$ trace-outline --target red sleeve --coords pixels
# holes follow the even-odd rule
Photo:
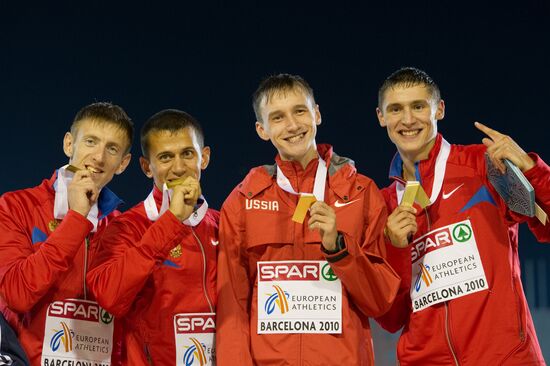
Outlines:
[[[252,290],[250,286],[246,252],[246,244],[244,240],[244,225],[242,221],[243,215],[239,206],[238,193],[235,189],[222,207],[221,214],[219,235],[220,239],[218,263],[218,276],[217,280],[218,296],[216,343],[217,362],[218,366],[231,365],[253,365],[250,349],[250,306]]]
[[[478,166],[480,166],[480,173],[485,183],[492,195],[497,200],[497,204],[503,213],[503,217],[510,227],[516,224],[527,222],[528,226],[539,242],[550,242],[550,223],[548,220],[544,226],[536,217],[527,217],[512,211],[507,206],[493,186],[489,181],[487,177],[485,159],[483,154],[479,154]],[[535,166],[523,173],[535,190],[535,199],[539,206],[548,214],[550,214],[550,168],[536,153],[528,153],[535,163]]]
[[[73,264],[73,259],[93,226],[87,219],[78,213],[70,210],[62,222],[56,229],[36,251],[33,247],[31,236],[25,223],[26,208],[18,202],[14,196],[7,194],[0,199],[0,295],[11,310],[21,313],[28,311],[49,291],[60,275],[68,270]]]
[[[409,315],[411,311],[410,288],[412,267],[411,266],[410,247],[402,248],[397,248],[392,245],[390,241],[385,240],[386,256],[387,260],[390,265],[397,273],[401,279],[401,282],[396,296],[393,303],[388,311],[383,315],[375,319],[383,328],[392,333],[397,331],[403,327],[408,320]],[[387,208],[388,212],[392,212],[397,206],[397,201],[394,194],[395,190],[395,183],[381,191]]]
[[[326,259],[331,263],[331,267],[338,277],[352,298],[355,305],[367,316],[372,317],[379,316],[387,311],[392,303],[399,287],[400,278],[385,260],[385,247],[383,233],[387,217],[385,204],[375,184],[371,181],[366,187],[364,203],[366,215],[366,229],[362,243],[343,233],[346,246],[345,250],[331,255],[326,255]]]
[[[187,235],[192,235],[191,230],[180,222],[171,212],[167,211],[154,223],[146,229],[142,226],[134,225],[125,214],[111,223],[102,235],[99,241],[98,254],[87,276],[87,284],[100,305],[115,316],[122,316],[130,309],[137,294],[141,291],[149,276],[157,265],[163,262],[171,249],[184,240]]]
[[[536,154],[531,153],[530,156],[535,162],[535,166],[524,173],[527,178],[535,190],[535,199],[538,204],[546,213],[550,218],[550,167]],[[527,219],[528,226],[539,242],[550,242],[550,221],[547,220],[546,225],[544,225],[535,217]]]
[[[410,246],[403,248],[396,248],[388,241],[386,241],[387,257],[389,263],[401,278],[401,283],[394,301],[387,313],[375,319],[384,329],[392,333],[396,332],[405,325],[412,310],[410,295],[411,273],[411,263]]]

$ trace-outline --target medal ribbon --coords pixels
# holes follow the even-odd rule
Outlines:
[[[67,188],[75,174],[65,169],[69,165],[66,165],[58,169],[57,179],[54,185],[55,192],[54,209],[54,218],[61,220],[65,217],[69,209],[68,204],[68,195]],[[97,232],[98,218],[99,211],[97,201],[91,208],[88,214],[87,218],[94,226],[92,232]]]
[[[153,193],[154,191],[154,187],[148,196],[144,201],[144,205],[147,216],[151,221],[155,221],[163,214],[168,210],[173,190],[168,188],[165,182],[163,185],[163,197],[160,209],[160,212],[157,208]],[[194,227],[198,225],[202,220],[206,214],[209,205],[202,194],[199,199],[202,200],[202,204],[194,210],[193,214],[191,214],[189,218],[183,221],[183,224]]]
[[[316,173],[314,183],[313,194],[318,201],[324,201],[325,189],[325,184],[328,170],[325,161],[319,158],[319,162]],[[277,164],[277,183],[280,188],[287,192],[296,195],[309,194],[311,193],[299,192],[299,193],[294,190],[288,178],[284,174]]]

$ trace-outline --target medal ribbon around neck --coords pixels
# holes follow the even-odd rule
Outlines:
[[[318,201],[324,201],[325,185],[327,174],[327,169],[326,162],[319,157],[319,162],[315,177],[314,187],[313,190],[313,194]],[[294,190],[288,178],[284,174],[277,164],[277,183],[280,188],[289,193],[296,195],[307,194],[311,193],[299,192],[299,193]]]
[[[153,193],[154,191],[154,187],[144,202],[144,205],[147,216],[151,221],[155,221],[163,214],[168,210],[172,193],[173,193],[173,189],[168,189],[168,188],[165,182],[163,185],[163,196],[160,211],[157,208]],[[201,194],[200,198],[203,202],[189,217],[189,218],[183,221],[183,224],[193,227],[197,226],[203,219],[208,209],[208,204],[205,198]]]
[[[436,159],[434,179],[432,187],[430,199],[430,203],[428,206],[434,203],[437,199],[441,190],[446,170],[446,165],[450,152],[451,147],[449,143],[444,139],[442,139],[440,150]],[[399,182],[396,185],[397,201],[401,203],[405,189],[405,185]]]
[[[54,186],[55,191],[54,210],[54,219],[62,220],[66,215],[69,209],[68,204],[68,195],[67,188],[74,176],[74,174],[66,169],[68,165],[66,165],[58,169],[56,184]],[[87,218],[94,226],[92,232],[97,232],[98,218],[99,211],[97,201],[91,208],[88,214]]]
[[[327,170],[326,162],[319,157],[319,161],[314,181],[313,194],[304,192],[296,192],[293,188],[288,178],[284,174],[277,164],[277,183],[279,187],[285,191],[294,195],[299,195],[300,197],[293,215],[292,220],[298,223],[302,224],[311,205],[316,201],[324,201],[325,191],[325,186],[327,174]]]

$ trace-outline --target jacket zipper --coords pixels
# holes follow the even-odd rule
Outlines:
[[[449,327],[449,311],[448,302],[444,302],[445,308],[445,332],[447,343],[448,345],[454,360],[456,366],[460,366],[453,346],[451,341]],[[427,232],[431,232],[431,221],[427,208],[428,207],[424,208],[424,210],[426,215],[428,230],[427,228]]]
[[[514,293],[516,301],[517,306],[519,331],[519,337],[522,344],[525,340],[525,334],[522,323],[522,314],[521,307],[522,305],[520,299],[518,295],[516,284],[516,281],[515,276],[513,282]]]
[[[447,301],[444,303],[445,307],[445,334],[447,342],[448,345],[454,360],[455,366],[459,366],[459,363],[453,346],[451,341],[449,327],[449,310],[448,303]],[[428,207],[424,208],[424,210],[426,215],[428,230],[427,228],[427,232],[431,232],[431,221],[427,208]]]
[[[209,306],[211,314],[212,313],[214,313],[214,308],[206,290],[206,272],[207,268],[206,257],[203,245],[201,241],[198,237],[193,229],[191,229],[193,235],[199,244],[199,246],[201,250],[203,261],[203,290],[204,294]]]
[[[454,360],[456,366],[460,366],[459,365],[453,345],[452,345],[449,333],[449,323],[448,314],[449,310],[448,306],[448,302],[445,302],[445,332],[448,345]]]
[[[459,366],[459,363],[453,346],[451,341],[449,327],[449,310],[448,303],[447,301],[444,303],[445,307],[445,334],[447,342],[448,345],[454,360],[455,366]],[[427,232],[431,232],[431,219],[428,210],[428,206],[424,208],[424,211],[426,215],[427,225]]]
[[[89,238],[88,236],[87,236],[85,239],[85,245],[84,262],[83,279],[84,299],[85,300],[87,300],[87,289],[86,280],[88,261]]]

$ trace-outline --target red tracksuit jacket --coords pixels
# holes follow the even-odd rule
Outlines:
[[[115,209],[121,202],[107,187],[102,189],[98,204],[103,217],[99,221],[97,232],[91,233],[93,224],[80,214],[70,210],[58,227],[52,225],[55,221],[53,213],[55,194],[53,186],[57,176],[55,172],[49,180],[44,180],[39,186],[4,194],[0,199],[0,308],[16,332],[25,351],[32,365],[40,365],[43,341],[45,334],[45,323],[47,307],[54,301],[70,298],[93,299],[92,295],[85,293],[86,262],[89,263],[97,253],[97,240],[111,219],[118,213]],[[115,345],[113,353],[112,364],[117,366],[120,348]],[[119,329],[115,326],[115,343]],[[87,238],[89,242],[88,249],[85,244]]]
[[[550,241],[550,224],[543,225],[535,218],[524,217],[509,210],[504,202],[486,178],[485,149],[484,145],[448,145],[439,134],[427,160],[417,162],[417,176],[428,196],[432,196],[432,190],[441,188],[434,203],[423,210],[416,205],[418,230],[413,240],[413,244],[403,249],[397,249],[387,243],[389,261],[403,279],[395,303],[387,314],[377,320],[387,330],[394,332],[404,326],[398,345],[397,353],[400,365],[536,365],[544,363],[521,283],[518,253],[518,223],[527,222],[531,230],[540,241]],[[428,270],[424,279],[421,273],[412,273],[411,263],[426,246],[427,241],[419,238],[429,233],[468,219],[474,235],[488,288],[435,304],[414,313],[412,308],[420,303],[411,303],[411,294],[424,285],[424,281],[473,268],[466,257],[462,263],[456,263],[434,260],[429,263],[424,262]],[[550,168],[537,156],[533,154],[536,166],[524,173],[535,189],[537,202],[546,212],[550,212]],[[401,184],[399,180],[383,190],[389,213],[397,207],[397,186]],[[400,157],[396,154],[390,170],[390,176],[400,177],[402,166]],[[431,249],[440,244],[432,235]],[[472,289],[472,284],[464,285],[465,291]],[[426,301],[431,302],[436,297],[428,297]],[[445,150],[450,154],[443,160]],[[410,291],[413,279],[415,287]],[[440,253],[439,248],[433,253]],[[480,282],[473,282],[474,287]],[[453,245],[461,245],[455,241]],[[441,163],[437,164],[438,156]]]
[[[265,166],[252,169],[245,179],[233,191],[222,206],[220,228],[220,255],[218,265],[218,300],[217,365],[373,365],[374,359],[368,317],[381,315],[390,308],[399,284],[399,279],[384,259],[385,250],[382,233],[386,220],[386,209],[380,193],[372,180],[357,173],[351,161],[333,154],[330,145],[318,145],[318,152],[327,164],[328,170],[325,193],[325,202],[334,208],[337,216],[337,229],[344,235],[346,248],[337,253],[328,255],[321,250],[321,239],[318,232],[308,230],[307,215],[303,224],[290,221],[298,201],[298,196],[283,191],[276,183],[275,166]],[[258,310],[258,292],[257,261],[286,261],[290,260],[327,260],[342,284],[342,314],[343,328],[341,334],[257,334]],[[277,157],[276,161],[297,192],[311,192],[319,159],[314,159],[304,170],[298,163],[285,161]]]
[[[117,217],[109,226],[100,240],[101,252],[88,275],[88,283],[99,304],[124,322],[126,359],[124,365],[176,365],[174,325],[174,315],[181,313],[210,313],[215,311],[216,297],[215,286],[219,212],[209,209],[200,224],[194,227],[184,225],[168,210],[157,219],[154,223],[147,217],[143,202]],[[155,187],[153,192],[158,208],[162,200],[162,192]],[[178,252],[170,252],[179,245]]]

